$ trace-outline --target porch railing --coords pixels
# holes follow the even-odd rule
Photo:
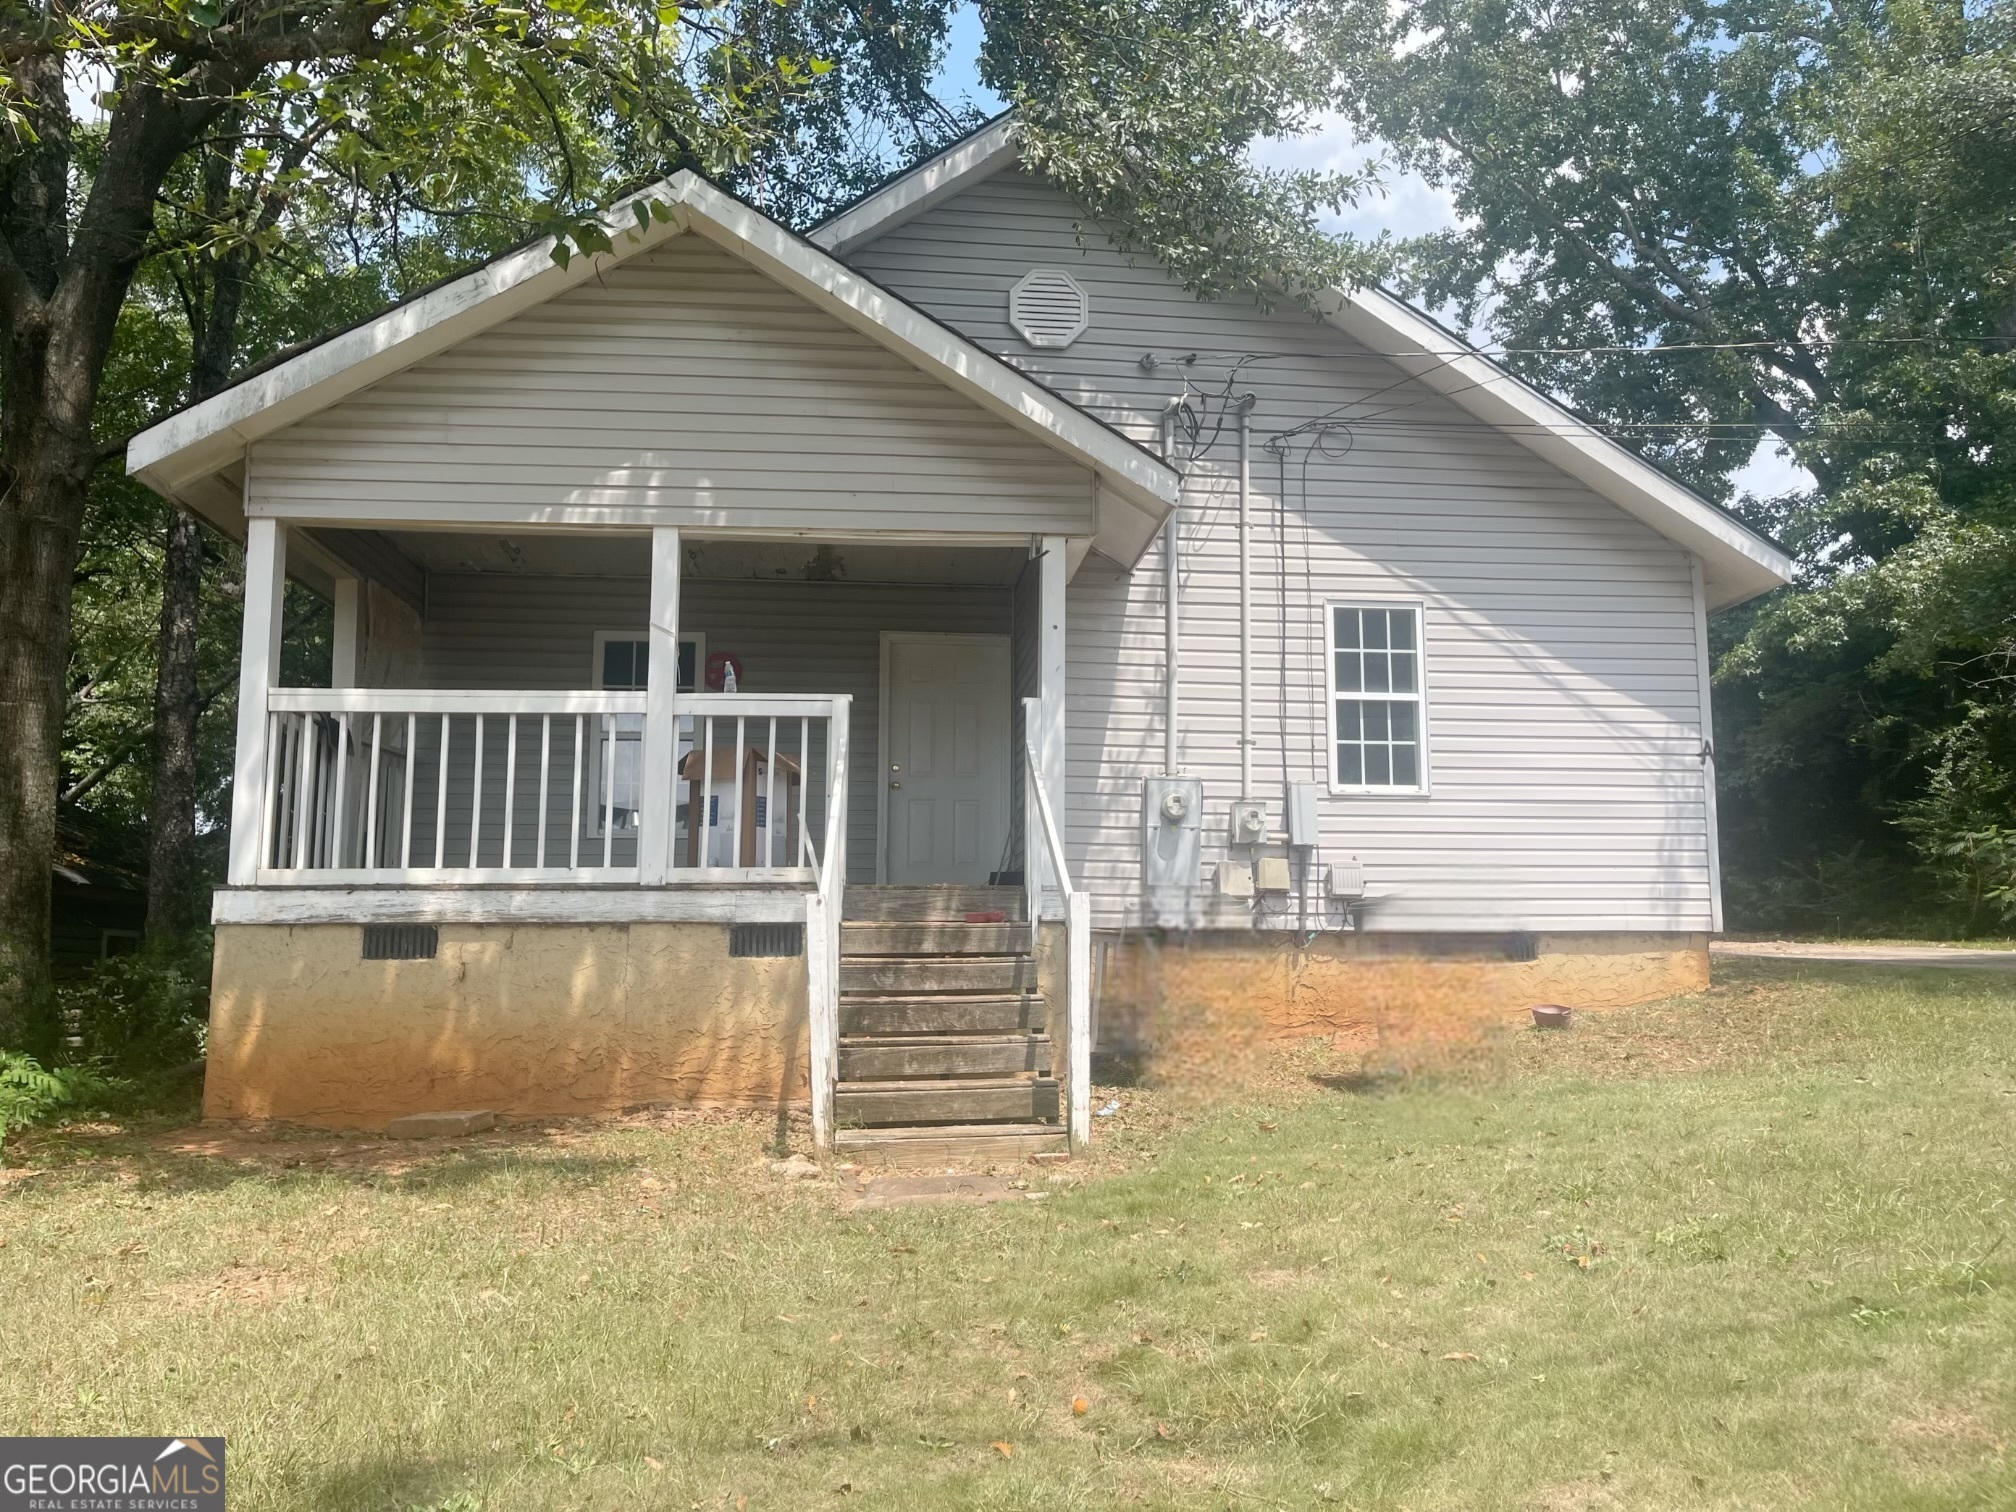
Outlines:
[[[805,837],[830,828],[835,798],[827,752],[845,721],[844,701],[818,696],[681,694],[675,701],[671,770],[649,771],[645,759],[645,692],[518,692],[284,688],[269,692],[259,847],[260,884],[637,883],[642,880],[814,883],[818,862]],[[673,808],[667,857],[643,856],[642,815],[660,801]]]
[[[834,719],[828,749],[829,803],[823,849],[818,856],[817,887],[807,894],[806,949],[807,954],[809,1082],[813,1139],[819,1149],[831,1148],[833,1099],[838,1065],[840,955],[845,883],[845,830],[848,783],[848,713],[843,699]]]
[[[1025,846],[1024,884],[1034,952],[1038,946],[1046,892],[1039,858],[1047,860],[1052,884],[1061,899],[1065,926],[1066,996],[1067,1129],[1071,1146],[1082,1149],[1089,1141],[1091,1036],[1091,928],[1090,895],[1072,885],[1061,836],[1042,774],[1036,735],[1039,724],[1039,699],[1024,700]],[[1040,829],[1041,844],[1031,831]]]

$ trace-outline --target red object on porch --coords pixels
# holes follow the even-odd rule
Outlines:
[[[991,910],[969,911],[964,914],[965,922],[972,924],[987,924],[1002,923],[1006,921],[1006,910]]]

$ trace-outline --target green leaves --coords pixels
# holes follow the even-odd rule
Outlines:
[[[1362,281],[1378,271],[1377,252],[1320,231],[1317,217],[1354,199],[1367,185],[1360,175],[1261,171],[1250,160],[1251,141],[1296,132],[1326,95],[1328,76],[1305,28],[1305,7],[1273,3],[1230,8],[1178,0],[1125,4],[1075,0],[1066,6],[990,5],[982,77],[1020,107],[1023,155],[1069,193],[1124,247],[1154,254],[1198,295],[1248,291],[1266,298]]]

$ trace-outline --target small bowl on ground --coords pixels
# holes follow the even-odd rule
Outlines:
[[[1574,1009],[1567,1006],[1548,1004],[1535,1004],[1530,1010],[1534,1027],[1541,1029],[1567,1029],[1570,1025]]]

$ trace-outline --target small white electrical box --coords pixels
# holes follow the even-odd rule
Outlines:
[[[1241,845],[1258,845],[1266,840],[1266,805],[1262,800],[1242,799],[1235,802],[1231,807],[1229,836],[1231,843]]]
[[[1216,870],[1216,885],[1219,896],[1237,898],[1251,898],[1255,896],[1254,876],[1251,868],[1242,862],[1221,861]]]
[[[1310,848],[1320,844],[1320,799],[1324,791],[1324,785],[1316,782],[1293,782],[1287,785],[1286,803],[1288,836],[1291,847]]]
[[[1287,893],[1291,886],[1291,871],[1288,859],[1284,856],[1266,856],[1259,858],[1256,868],[1258,890],[1267,893]]]
[[[1361,899],[1365,893],[1362,865],[1356,857],[1331,864],[1329,876],[1328,894],[1332,899],[1353,900]]]

